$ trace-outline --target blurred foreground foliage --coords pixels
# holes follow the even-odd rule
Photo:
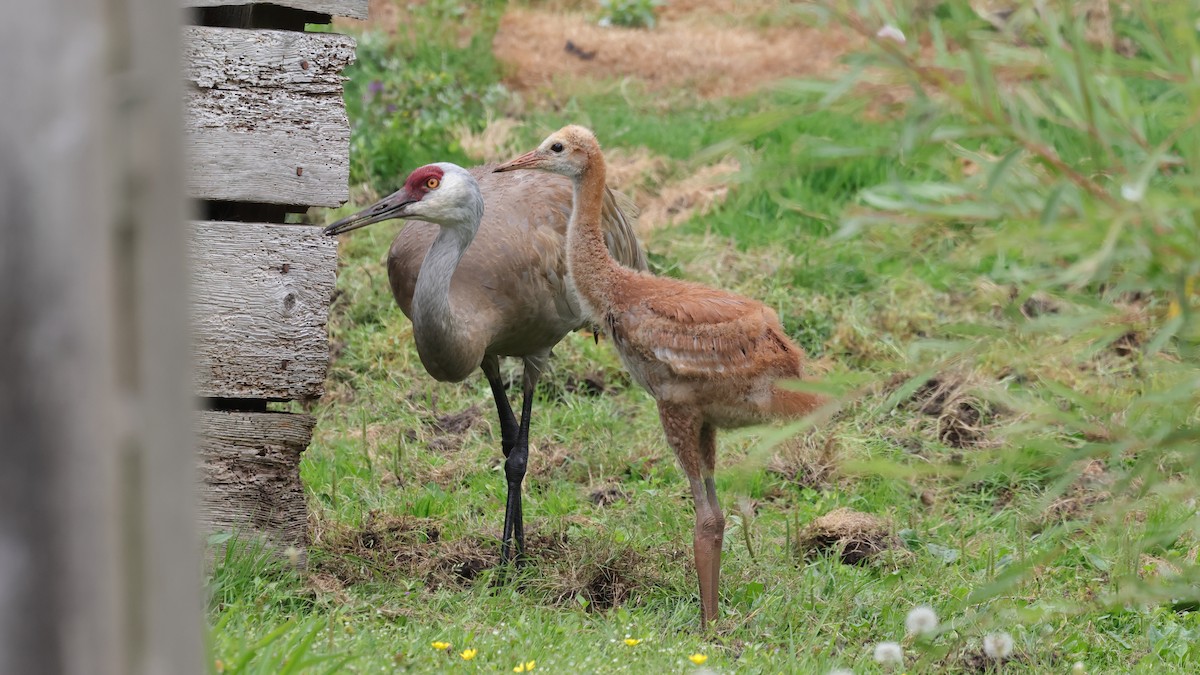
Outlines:
[[[804,136],[805,153],[833,164],[846,157],[876,156],[899,167],[921,163],[926,180],[891,179],[863,186],[834,229],[834,236],[868,242],[880,237],[917,249],[943,239],[966,239],[980,266],[980,283],[1012,290],[996,309],[1013,323],[964,322],[908,346],[907,363],[916,374],[896,386],[875,414],[881,417],[924,387],[934,374],[965,367],[996,374],[976,393],[1014,420],[992,460],[974,468],[930,467],[925,472],[955,477],[963,488],[1016,473],[1032,474],[1045,489],[1041,505],[1026,515],[1030,547],[997,566],[991,581],[960,597],[942,634],[955,634],[971,623],[1032,623],[1070,615],[1138,611],[1195,611],[1200,595],[1195,559],[1200,540],[1197,500],[1200,474],[1200,344],[1196,278],[1200,271],[1200,12],[1194,2],[1113,2],[1108,17],[1091,16],[1071,5],[1110,3],[1017,2],[1006,19],[976,12],[966,3],[823,2],[811,7],[816,20],[845,26],[869,40],[871,48],[852,57],[841,79],[793,84],[796,101],[789,109],[758,116],[743,125],[744,141],[758,145],[798,118],[812,117],[854,96],[896,103],[876,114],[899,116],[903,124],[895,137],[866,136],[859,147]],[[1108,581],[1089,603],[1062,602],[1033,593],[1044,565],[1073,557]],[[1043,531],[1045,507],[1072,494],[1090,471],[1104,473],[1106,497]],[[1133,363],[1112,377],[1113,389],[1083,386],[1079,372],[1109,367],[1101,356],[1116,353]],[[875,458],[856,467],[862,473],[909,476],[912,468]],[[929,665],[953,649],[950,640],[932,640],[922,660]],[[906,41],[876,34],[886,25],[904,27]],[[1174,561],[1162,575],[1146,566],[1159,559]],[[765,181],[779,168],[768,165],[760,168]]]

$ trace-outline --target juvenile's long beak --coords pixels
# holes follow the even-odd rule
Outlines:
[[[326,227],[323,231],[324,235],[333,236],[341,234],[375,223],[393,219],[405,217],[407,208],[411,204],[415,202],[404,187],[355,214],[342,219]]]
[[[531,169],[536,167],[540,160],[536,150],[525,153],[495,168],[493,172],[503,172],[524,169]]]

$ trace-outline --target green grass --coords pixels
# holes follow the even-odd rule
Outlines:
[[[722,615],[714,632],[700,635],[690,540],[692,510],[685,482],[662,438],[651,398],[627,380],[609,344],[574,334],[561,343],[535,403],[524,508],[532,561],[520,570],[496,565],[505,488],[494,409],[482,376],[457,384],[434,383],[419,366],[408,323],[388,295],[382,259],[400,224],[375,225],[344,240],[330,335],[338,348],[302,472],[312,514],[308,570],[238,547],[216,563],[210,579],[211,654],[226,672],[275,672],[292,663],[298,671],[502,671],[533,659],[543,672],[696,671],[687,656],[701,652],[716,672],[880,672],[871,652],[879,641],[904,641],[910,672],[985,671],[980,642],[987,632],[1008,631],[1018,660],[994,671],[1066,673],[1079,660],[1087,672],[1190,672],[1200,656],[1197,551],[1196,377],[1187,326],[1164,319],[1179,271],[1197,271],[1196,249],[1164,247],[1186,234],[1192,160],[1173,178],[1155,177],[1158,238],[1130,233],[1097,274],[1081,281],[1067,273],[1100,249],[1109,223],[1136,216],[1104,209],[1065,188],[1060,217],[1045,207],[1060,177],[1022,159],[967,203],[929,198],[930,186],[969,184],[962,158],[978,151],[1005,154],[1009,130],[946,141],[914,140],[913,119],[876,120],[854,96],[821,104],[810,86],[737,101],[699,102],[684,95],[657,97],[601,85],[551,111],[529,111],[523,142],[568,121],[592,125],[608,148],[644,147],[675,161],[680,174],[721,147],[741,154],[747,167],[727,201],[708,215],[650,234],[647,246],[672,273],[756,297],[776,307],[790,333],[824,364],[827,385],[842,393],[842,410],[813,431],[734,431],[720,436],[718,488],[728,520],[721,591]],[[796,543],[814,520],[842,506],[883,518],[899,547],[864,565],[844,565],[835,554],[801,550]],[[1195,87],[1144,86],[1128,79],[1152,145],[1168,138]],[[1092,143],[1063,125],[1035,119],[1033,128],[1074,164],[1093,161]],[[922,603],[937,609],[944,631],[928,644],[904,640],[904,615]],[[455,155],[446,138],[409,139],[414,154],[394,161],[405,168]],[[1104,166],[1115,175],[1146,157],[1133,144]],[[966,130],[975,123],[968,110],[947,106],[940,119]],[[459,79],[487,86],[496,73],[487,65]],[[605,385],[599,395],[580,385],[587,377]],[[995,160],[980,173],[999,175]],[[1002,217],[977,217],[985,206]],[[616,500],[594,504],[599,491]]]

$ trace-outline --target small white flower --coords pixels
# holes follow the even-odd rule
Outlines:
[[[1123,199],[1130,202],[1137,202],[1141,201],[1145,194],[1145,185],[1139,185],[1123,184],[1120,189],[1120,193]]]
[[[906,37],[900,29],[888,23],[878,30],[875,36],[882,39],[890,39],[900,44],[906,44]]]
[[[1078,661],[1073,664],[1072,669],[1072,675],[1085,675],[1086,672],[1084,664],[1080,661]]]
[[[914,608],[907,614],[905,624],[908,635],[917,636],[922,636],[929,635],[937,631],[939,621],[935,612],[931,607],[922,605]]]
[[[853,671],[849,669],[841,668],[837,668],[830,671],[828,675],[854,675]]]
[[[895,642],[881,642],[876,645],[874,651],[874,660],[880,664],[889,665],[902,665],[903,661],[903,652],[901,646]]]
[[[1003,660],[1008,658],[1012,654],[1014,643],[1013,639],[1009,633],[1004,632],[990,634],[984,637],[983,645],[985,654],[990,658],[996,660]]]

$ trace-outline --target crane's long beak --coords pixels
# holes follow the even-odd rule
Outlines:
[[[362,210],[352,215],[342,219],[326,227],[323,231],[325,235],[332,236],[339,235],[375,223],[393,219],[405,217],[408,206],[416,202],[404,187],[397,191]]]
[[[503,172],[524,169],[536,169],[541,160],[536,149],[526,153],[494,168],[493,172]]]

